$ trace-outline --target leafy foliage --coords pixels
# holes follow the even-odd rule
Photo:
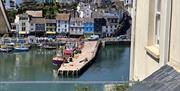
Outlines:
[[[116,85],[115,87],[115,91],[124,91],[128,89],[129,88],[128,84],[123,84],[125,85]]]
[[[63,5],[62,6],[58,3],[54,2],[50,3],[46,2],[48,3],[39,3],[34,0],[24,0],[23,3],[21,3],[18,7],[17,5],[17,10],[13,9],[9,10],[7,10],[7,14],[9,18],[10,22],[13,22],[15,18],[16,15],[19,14],[25,13],[27,10],[35,10],[33,11],[42,10],[43,12],[43,16],[46,18],[51,18],[49,19],[54,18],[55,18],[56,14],[60,12],[62,8],[63,9],[71,9],[76,10],[76,8],[78,4],[79,3],[75,3]]]
[[[14,9],[8,9],[7,11],[7,15],[10,23],[14,22],[15,17],[18,11]]]

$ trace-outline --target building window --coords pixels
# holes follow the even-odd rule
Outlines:
[[[161,19],[161,0],[156,0],[156,4],[155,13],[155,44],[158,48],[159,47],[160,35],[160,27],[161,21],[160,23]]]
[[[22,23],[22,26],[25,26],[25,23]]]
[[[22,31],[25,31],[26,29],[26,27],[22,27]]]

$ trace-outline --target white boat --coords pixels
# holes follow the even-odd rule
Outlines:
[[[12,48],[6,45],[0,45],[0,52],[11,52],[12,50]]]
[[[16,47],[13,49],[16,51],[28,51],[30,49],[28,48]]]
[[[29,51],[30,47],[28,44],[19,44],[15,46],[14,49],[16,51],[20,51],[18,52],[25,51]]]
[[[0,52],[11,52],[12,50],[13,49],[7,48],[0,48]]]

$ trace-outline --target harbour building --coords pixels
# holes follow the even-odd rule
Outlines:
[[[16,7],[16,0],[2,0],[3,3],[6,9],[15,9]]]

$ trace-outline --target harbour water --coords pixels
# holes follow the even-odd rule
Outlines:
[[[51,61],[53,56],[56,52],[55,50],[33,49],[32,48],[29,52],[25,52],[17,53],[17,52],[6,54],[0,54],[0,81],[128,81],[129,73],[130,48],[129,46],[111,45],[109,45],[105,47],[100,49],[97,55],[97,57],[93,65],[79,77],[61,77],[57,76],[56,71],[53,66]],[[35,83],[37,84],[0,84],[0,91],[35,91],[41,90],[46,91],[77,91],[73,89],[75,88],[83,85],[75,84],[61,84],[53,83],[39,84]],[[103,85],[101,84],[97,84],[99,85],[88,85],[91,86],[99,91],[103,90]]]

